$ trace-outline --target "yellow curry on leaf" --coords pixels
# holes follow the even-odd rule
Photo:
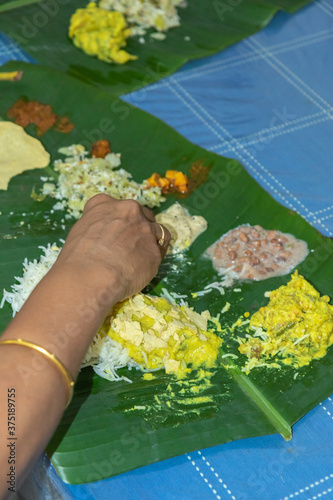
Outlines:
[[[126,41],[132,32],[127,26],[124,16],[119,12],[114,11],[110,12],[100,8],[92,1],[86,8],[77,9],[71,18],[69,30],[69,36],[73,41],[74,45],[81,49],[89,55],[96,56],[100,59],[106,62],[114,62],[120,64],[124,64],[130,60],[138,59],[121,48],[126,46]]]
[[[207,330],[207,321],[210,317],[209,312],[197,313],[188,307],[172,305],[166,299],[138,294],[133,297],[119,304],[114,308],[110,323],[108,334],[111,338],[127,348],[131,358],[146,370],[165,368],[166,373],[172,373],[182,377],[191,370],[204,366],[208,368],[214,367],[222,340],[213,333]]]
[[[329,296],[320,296],[319,292],[296,271],[288,284],[271,292],[269,304],[253,314],[250,320],[250,327],[252,335],[240,341],[239,351],[248,356],[248,361],[245,367],[246,372],[256,366],[272,366],[265,363],[272,359],[297,368],[307,365],[314,359],[319,359],[326,355],[328,347],[333,344],[333,306],[329,304]]]

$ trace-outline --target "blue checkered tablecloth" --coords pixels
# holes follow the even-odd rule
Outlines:
[[[333,125],[332,121],[333,89],[333,0],[318,0],[292,16],[280,12],[265,30],[212,57],[190,62],[172,76],[146,88],[124,96],[125,100],[157,116],[193,142],[218,154],[239,159],[254,178],[278,201],[296,211],[325,235],[332,236],[333,230]],[[304,417],[293,427],[293,439],[287,443],[278,435],[242,440],[180,456],[96,483],[78,486],[63,485],[43,457],[30,480],[30,498],[54,498],[86,500],[179,499],[279,500],[333,498],[333,398],[329,398]],[[0,63],[11,59],[30,60],[22,51],[5,37],[0,37]]]

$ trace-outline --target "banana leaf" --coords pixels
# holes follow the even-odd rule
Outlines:
[[[209,309],[212,315],[218,314],[228,301],[232,306],[223,316],[223,326],[229,326],[246,311],[254,311],[268,302],[263,293],[288,282],[291,276],[278,277],[259,282],[235,284],[222,297],[217,289],[205,296],[194,298],[188,293],[200,290],[218,278],[209,260],[202,257],[203,252],[225,232],[243,223],[256,224],[290,233],[306,241],[311,252],[298,269],[321,293],[333,296],[332,261],[333,242],[322,235],[297,214],[282,206],[260,187],[237,161],[219,156],[194,145],[159,120],[140,110],[82,82],[49,68],[12,61],[3,67],[3,71],[24,70],[21,82],[0,82],[0,115],[4,120],[7,111],[17,99],[22,97],[50,104],[57,115],[66,116],[76,125],[72,132],[64,134],[51,129],[39,138],[54,159],[59,158],[58,147],[82,142],[87,146],[102,136],[110,141],[114,152],[122,152],[122,165],[139,182],[155,171],[162,174],[168,169],[178,169],[188,172],[192,162],[200,161],[211,169],[207,181],[188,197],[179,200],[193,215],[200,214],[208,220],[208,228],[187,251],[184,258],[169,257],[163,262],[158,275],[146,290],[157,295],[164,286],[170,292],[190,295],[188,302],[198,311]],[[211,397],[211,401],[185,400],[182,394],[183,387],[171,376],[159,371],[153,381],[144,380],[141,372],[124,368],[120,373],[133,380],[132,384],[124,382],[111,383],[97,376],[91,368],[82,369],[76,385],[74,398],[47,448],[60,477],[65,481],[74,484],[97,481],[148,464],[184,453],[242,438],[279,433],[286,439],[291,439],[291,426],[307,412],[332,393],[333,348],[326,356],[297,371],[289,366],[279,370],[256,368],[247,376],[240,370],[241,362],[227,363],[223,357],[203,395]],[[33,188],[37,191],[42,186],[41,175],[57,177],[50,165],[44,170],[32,170],[12,178],[7,191],[0,191],[0,266],[1,288],[9,289],[16,276],[22,276],[22,260],[38,258],[41,253],[40,245],[56,242],[65,237],[73,222],[64,218],[64,212],[53,210],[54,200],[36,201],[30,197]],[[6,303],[1,312],[0,325],[2,330],[11,319],[11,308]],[[221,353],[237,353],[237,348],[231,337],[224,340]],[[172,196],[159,210],[174,202]],[[35,128],[29,125],[28,132],[36,136]],[[234,287],[241,288],[240,294],[233,291]],[[147,412],[136,408],[145,405]],[[165,399],[172,392],[173,398]]]
[[[77,8],[85,6],[88,1],[78,0],[46,0],[5,12],[10,6],[9,2],[0,8],[0,30],[10,36],[31,56],[41,64],[57,69],[88,83],[108,90],[114,95],[122,95],[145,86],[171,74],[190,59],[203,57],[216,53],[264,28],[279,10],[283,9],[292,12],[307,4],[311,0],[251,0],[232,2],[210,0],[203,3],[201,0],[189,0],[187,8],[179,8],[181,19],[180,27],[170,30],[165,40],[158,41],[146,36],[146,43],[140,44],[137,37],[129,40],[127,47],[128,52],[138,56],[137,61],[131,61],[124,65],[109,64],[87,55],[73,45],[68,36],[69,19]]]

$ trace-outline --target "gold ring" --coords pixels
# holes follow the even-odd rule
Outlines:
[[[165,242],[165,232],[163,226],[160,224],[158,224],[162,232],[162,236],[161,237],[157,242],[159,246],[163,246]]]

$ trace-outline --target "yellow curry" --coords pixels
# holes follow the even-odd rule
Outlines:
[[[110,320],[109,337],[128,349],[131,358],[146,370],[165,368],[166,373],[172,373],[183,376],[193,368],[198,368],[203,365],[208,368],[214,366],[218,354],[218,350],[223,341],[213,333],[207,330],[207,322],[210,317],[209,311],[205,311],[200,314],[185,306],[178,306],[170,304],[166,299],[138,294],[117,305]]]
[[[96,56],[100,59],[107,62],[114,62],[120,64],[124,64],[130,60],[134,60],[138,58],[130,54],[121,48],[126,46],[126,41],[132,32],[127,26],[124,16],[119,12],[114,11],[110,12],[100,8],[92,1],[86,8],[77,9],[70,20],[69,35],[75,45],[89,55]]]
[[[253,314],[250,320],[250,327],[252,335],[240,341],[239,351],[248,356],[248,362],[245,368],[247,372],[254,367],[267,365],[266,361],[274,357],[275,361],[280,360],[283,364],[299,367],[307,365],[314,359],[321,358],[326,355],[328,347],[333,344],[333,306],[329,304],[329,296],[320,296],[319,292],[296,271],[288,284],[271,292],[269,304]]]

